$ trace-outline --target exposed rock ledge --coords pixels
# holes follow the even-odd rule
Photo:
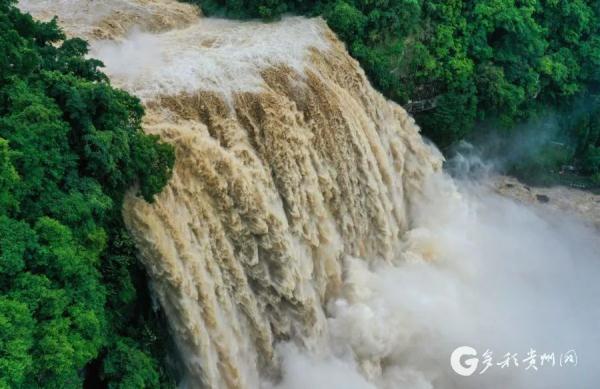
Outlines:
[[[522,183],[515,178],[504,176],[496,176],[489,181],[494,191],[504,196],[512,198],[524,203],[533,204],[577,215],[586,221],[592,223],[596,228],[600,229],[600,195],[594,194],[590,192],[561,186],[550,187],[546,188],[538,187],[532,187]]]

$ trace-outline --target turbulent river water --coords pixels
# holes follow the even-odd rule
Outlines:
[[[153,292],[165,313],[185,371],[182,388],[591,388],[600,381],[597,355],[600,351],[600,243],[595,228],[562,211],[514,202],[473,181],[454,181],[441,170],[442,156],[420,136],[418,127],[403,108],[385,99],[371,87],[362,70],[322,20],[291,17],[269,24],[203,18],[195,7],[169,0],[22,0],[19,7],[44,20],[56,15],[69,35],[86,37],[91,43],[91,55],[101,59],[113,84],[139,96],[147,109],[143,128],[175,146],[177,159],[172,179],[153,205],[129,195],[122,211],[149,275]],[[455,373],[449,362],[452,351],[463,344],[477,349],[478,369],[468,378]],[[556,363],[541,365],[542,354],[554,353]],[[531,367],[531,350],[537,351],[535,369]],[[508,367],[501,362],[511,353]]]

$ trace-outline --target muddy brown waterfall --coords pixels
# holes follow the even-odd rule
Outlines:
[[[176,146],[176,164],[172,179],[153,205],[129,195],[123,211],[127,225],[135,237],[141,259],[150,276],[152,288],[167,315],[173,336],[185,363],[187,386],[257,388],[262,376],[276,379],[279,367],[273,346],[280,341],[292,341],[304,348],[318,348],[327,336],[325,304],[340,293],[346,257],[390,259],[409,224],[407,209],[425,174],[439,167],[440,159],[422,140],[413,121],[401,107],[386,100],[370,86],[363,72],[321,19],[288,18],[270,25],[203,19],[193,7],[167,0],[75,1],[21,2],[21,6],[44,18],[57,13],[67,33],[83,35],[92,41],[92,54],[104,60],[113,83],[141,97],[147,110],[143,129]]]
[[[172,179],[152,205],[130,193],[122,209],[161,309],[165,312],[183,365],[182,388],[299,389],[479,389],[483,388],[550,389],[598,387],[600,333],[600,243],[597,226],[599,197],[566,189],[521,188],[515,184],[498,187],[498,176],[453,179],[442,171],[440,152],[425,142],[406,111],[374,91],[357,64],[321,19],[286,17],[275,23],[229,21],[202,17],[197,8],[171,0],[21,0],[20,7],[45,20],[57,14],[68,35],[85,37],[91,44],[91,55],[102,60],[112,83],[140,97],[146,109],[144,130],[175,146],[177,160]],[[451,368],[450,355],[464,345],[477,349],[481,369],[485,351],[492,351],[496,362],[508,352],[521,356],[520,368],[502,369],[496,365],[465,378]],[[559,357],[570,350],[577,351],[579,366],[570,368],[548,367],[525,371],[522,360],[531,349]],[[529,201],[544,193],[547,202]]]

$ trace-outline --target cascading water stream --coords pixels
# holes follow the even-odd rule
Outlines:
[[[284,387],[289,388],[408,388],[551,387],[566,382],[592,383],[596,377],[576,375],[594,362],[590,346],[598,343],[599,309],[583,304],[599,297],[599,288],[590,282],[600,275],[600,249],[596,231],[568,218],[549,216],[497,196],[477,185],[456,184],[441,172],[441,154],[423,140],[407,112],[373,90],[359,66],[322,20],[291,17],[269,24],[202,18],[194,7],[169,0],[47,1],[25,0],[19,5],[42,19],[57,14],[68,34],[83,36],[91,41],[91,55],[102,59],[113,84],[139,96],[147,109],[143,128],[175,146],[177,159],[172,179],[153,205],[128,195],[123,212],[151,280],[152,289],[166,314],[187,375],[182,386],[220,388]],[[549,370],[535,374],[497,369],[466,380],[450,371],[449,354],[461,342],[502,352],[526,352],[529,347],[577,349],[581,360],[577,371]]]

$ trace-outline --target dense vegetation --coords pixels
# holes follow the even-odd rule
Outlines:
[[[80,39],[66,39],[55,23],[41,23],[18,11],[11,0],[0,0],[0,164],[0,388],[75,388],[87,383],[89,387],[151,388],[171,383],[163,361],[164,349],[161,319],[152,311],[143,273],[137,264],[132,239],[124,227],[119,210],[125,193],[134,184],[149,202],[167,181],[174,161],[172,148],[141,132],[142,107],[136,98],[110,86],[105,75],[98,70],[100,62],[84,58],[88,45]]]
[[[578,174],[588,176],[587,182],[600,183],[600,125],[598,117],[600,110],[600,1],[592,0],[251,0],[187,0],[201,5],[205,13],[240,18],[256,18],[273,19],[284,13],[322,15],[347,46],[351,54],[358,59],[375,86],[386,95],[404,105],[414,113],[425,134],[446,151],[460,139],[489,139],[490,132],[495,134],[495,149],[506,155],[516,146],[512,140],[519,139],[532,146],[527,154],[518,153],[508,166],[523,177],[543,182],[555,180],[563,165],[573,165]],[[524,140],[523,129],[535,139]]]
[[[152,308],[144,275],[135,258],[135,248],[119,214],[125,192],[134,186],[148,202],[166,184],[175,158],[172,148],[141,132],[142,107],[136,98],[111,87],[97,60],[86,59],[87,44],[79,39],[67,39],[54,22],[40,23],[15,9],[13,0],[0,0],[0,211],[0,388],[37,388],[104,387],[143,388],[174,386],[166,367],[164,321]],[[461,139],[486,140],[495,135],[492,150],[495,154],[514,155],[508,167],[521,176],[543,182],[553,182],[564,165],[571,165],[586,185],[600,181],[600,0],[491,0],[471,1],[443,0],[189,0],[201,4],[205,12],[240,18],[276,18],[286,12],[323,16],[359,60],[377,89],[412,110],[427,135],[447,150]]]

